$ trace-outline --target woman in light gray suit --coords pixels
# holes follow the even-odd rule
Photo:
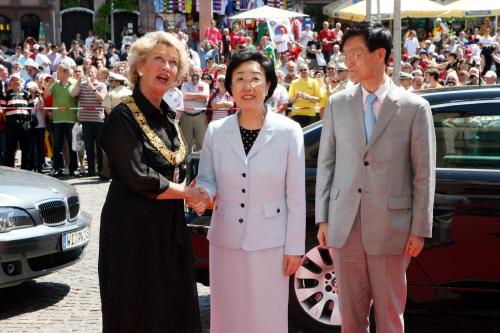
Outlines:
[[[197,185],[205,190],[212,199],[217,194],[208,238],[210,243],[211,327],[210,331],[216,333],[288,333],[288,277],[295,272],[300,265],[305,245],[305,171],[303,134],[299,124],[283,116],[266,110],[265,101],[272,96],[277,83],[272,61],[256,51],[245,51],[234,55],[228,67],[224,85],[240,108],[238,112],[224,119],[213,122],[208,127],[201,155]]]

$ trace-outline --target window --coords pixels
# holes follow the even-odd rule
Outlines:
[[[497,110],[485,115],[485,112],[489,107],[481,104],[475,106],[469,105],[460,112],[435,112],[434,119],[434,123],[436,131],[437,151],[437,167],[452,168],[478,168],[495,169],[500,167],[500,115],[497,102],[496,106]],[[470,108],[478,108],[478,112],[471,112]],[[455,106],[455,110],[460,109],[460,106]]]

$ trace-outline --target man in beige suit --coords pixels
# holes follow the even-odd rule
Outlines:
[[[374,304],[377,332],[404,332],[403,316],[406,300],[406,278],[405,273],[411,257],[417,256],[423,248],[425,237],[431,237],[433,199],[435,183],[435,138],[432,116],[429,105],[424,99],[395,85],[384,73],[385,66],[388,62],[392,44],[391,34],[381,24],[359,23],[345,33],[341,44],[351,80],[357,84],[331,96],[324,116],[318,163],[316,194],[316,222],[319,226],[318,239],[321,245],[334,247],[334,262],[339,290],[342,331],[348,333],[368,332],[371,300]]]

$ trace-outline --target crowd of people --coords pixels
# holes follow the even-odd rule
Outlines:
[[[0,52],[0,165],[14,166],[17,149],[21,149],[21,168],[39,172],[50,167],[50,175],[57,176],[99,175],[103,179],[109,178],[106,155],[102,153],[101,140],[105,118],[124,96],[130,95],[128,57],[134,40],[126,39],[120,49],[89,31],[85,40],[78,33],[70,44],[39,44],[31,37],[12,46],[2,46]],[[215,20],[203,33],[170,30],[186,49],[190,64],[189,70],[163,98],[176,114],[189,151],[201,149],[208,123],[231,115],[238,107],[230,93],[224,87],[225,71],[233,54],[245,49],[257,50],[272,59],[278,80],[277,88],[267,103],[270,110],[287,116],[305,126],[322,118],[329,96],[352,85],[340,43],[346,28],[339,23],[333,25],[325,20],[316,32],[312,20],[304,21],[295,39],[271,40],[269,34],[245,30],[236,24],[233,29],[219,28]],[[402,41],[403,48],[399,78],[401,86],[410,91],[448,86],[497,84],[500,71],[500,28],[495,28],[490,22],[469,32],[438,29],[438,33],[429,32],[428,38],[418,38],[416,31],[408,29]],[[392,77],[394,60],[392,55],[386,68],[386,74]],[[435,25],[445,27],[438,17]]]

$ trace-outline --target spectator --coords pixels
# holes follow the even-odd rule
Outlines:
[[[286,62],[291,61],[297,62],[302,51],[303,46],[296,42],[292,41],[288,41],[287,44],[287,51],[283,52],[285,56]]]
[[[36,117],[36,121],[32,123],[32,137],[31,168],[36,172],[41,173],[45,162],[44,142],[45,138],[45,116],[46,116],[39,84],[33,81],[27,84],[27,90],[30,95],[33,107],[30,113]]]
[[[495,85],[497,80],[497,75],[495,72],[490,70],[491,71],[487,71],[483,77],[484,84],[487,85]]]
[[[52,118],[54,138],[53,159],[53,168],[49,175],[59,177],[63,175],[64,162],[63,159],[63,147],[64,139],[66,139],[69,147],[72,147],[72,130],[74,125],[77,121],[77,99],[70,94],[76,84],[75,80],[71,78],[71,69],[66,63],[62,62],[57,66],[57,80],[55,83],[52,77],[49,82],[49,86],[44,92],[44,97],[53,96],[53,107],[58,108],[52,111]],[[77,153],[70,148],[69,157],[69,172],[71,176],[77,176]]]
[[[318,83],[320,88],[320,101],[318,107],[319,105],[319,115],[317,112],[316,116],[316,120],[323,119],[323,117],[324,111],[326,107],[328,98],[328,94],[326,85],[325,80],[324,73],[322,70],[318,70],[314,72],[314,80],[315,78]]]
[[[331,94],[342,91],[343,90],[347,87],[349,82],[348,79],[348,71],[347,66],[343,63],[338,63],[337,66],[337,72],[339,83],[336,88],[332,91],[331,90]]]
[[[319,83],[314,79],[309,76],[309,69],[306,63],[299,65],[299,71],[300,77],[296,79],[290,84],[288,96],[289,98],[289,102],[293,104],[291,116],[293,120],[297,121],[302,127],[304,127],[316,121],[316,113],[320,111],[316,109],[320,101],[321,93]]]
[[[414,30],[410,30],[408,36],[405,40],[404,45],[404,52],[408,54],[409,57],[412,57],[416,55],[419,48],[419,43],[417,38],[416,37],[416,33]]]
[[[301,31],[300,40],[299,38],[299,43],[302,45],[308,46],[309,45],[308,43],[313,40],[313,36],[314,32],[311,30],[311,26],[310,24],[306,24],[305,26],[305,30]]]
[[[444,87],[439,83],[439,70],[436,68],[432,67],[425,71],[425,72],[424,76],[426,84],[424,88],[427,89],[440,88]]]
[[[340,24],[339,22],[335,24],[334,35],[335,33],[335,39],[339,44],[343,36],[343,33],[341,29],[341,22]]]
[[[172,110],[175,111],[176,115],[176,120],[180,120],[180,118],[184,109],[183,92],[174,85],[174,86],[164,94],[163,99]]]
[[[319,67],[317,60],[317,54],[321,54],[322,52],[321,48],[321,44],[318,39],[318,32],[313,32],[312,39],[305,45],[307,46],[306,50],[306,56],[309,62],[309,66],[311,70],[317,70]]]
[[[206,105],[209,95],[209,86],[204,82],[200,81],[201,69],[192,66],[189,73],[189,81],[182,84],[181,90],[183,94],[185,109],[180,118],[180,126],[188,147],[188,154],[190,154],[194,147],[197,150],[201,150],[206,129],[206,122],[205,111]]]
[[[39,46],[39,53],[36,55],[35,60],[36,63],[43,68],[43,72],[46,73],[51,73],[51,69],[50,68],[51,62],[46,53],[46,48],[42,45],[43,46]]]
[[[483,33],[479,40],[479,43],[484,46],[487,46],[491,44],[494,40],[492,36],[490,34],[490,30],[489,28],[485,28]]]
[[[30,158],[32,146],[32,135],[30,125],[30,110],[26,108],[33,107],[33,102],[29,93],[23,89],[21,76],[18,73],[11,75],[9,83],[10,88],[6,91],[4,99],[5,111],[5,124],[6,122],[5,136],[6,152],[4,166],[15,167],[15,154],[19,145],[22,153],[21,158],[21,168],[27,170],[31,170],[31,160]]]
[[[84,43],[86,51],[88,52],[90,51],[95,38],[92,31],[90,30],[88,31],[88,35],[85,39],[85,43]]]
[[[474,67],[469,70],[469,76],[470,80],[468,83],[468,85],[479,85],[481,84],[480,77],[480,72],[478,68]]]
[[[55,61],[53,64],[55,69],[56,67],[57,69],[58,65],[63,64],[71,68],[72,68],[76,67],[76,63],[72,58],[68,56],[68,53],[65,47],[64,47],[60,49],[60,55]]]
[[[212,92],[214,85],[214,76],[207,72],[206,72],[202,74],[201,79],[204,82],[209,85],[209,91]]]
[[[292,81],[293,81],[298,78],[298,76],[296,70],[296,66],[295,62],[291,61],[290,60],[287,64],[286,62],[286,69],[287,73],[284,80],[285,86],[286,87],[288,88]]]
[[[332,95],[335,90],[339,84],[339,80],[337,76],[336,67],[335,63],[331,62],[326,66],[326,76],[325,81],[327,93],[328,96]]]
[[[276,66],[277,60],[276,62],[276,57],[274,45],[269,41],[269,37],[264,35],[261,39],[261,43],[260,44],[259,49],[272,60],[274,65]]]
[[[414,76],[412,82],[412,86],[410,90],[413,91],[417,91],[422,89],[424,85],[424,77],[419,75],[420,76]]]
[[[456,72],[454,71],[450,71],[446,76],[445,82],[445,86],[455,86],[459,85],[459,80]]]
[[[272,96],[268,101],[269,106],[273,112],[279,113],[284,115],[288,107],[288,92],[284,85],[285,75],[284,71],[279,70],[275,70],[278,81],[277,86]]]
[[[466,70],[460,70],[458,73],[459,83],[460,85],[464,85],[462,86],[468,85],[469,77],[469,72]]]
[[[58,53],[58,49],[57,45],[53,44],[54,45],[51,45],[49,54],[47,56],[51,62],[50,68],[50,72],[52,73],[56,71],[55,61],[61,56],[59,52]]]
[[[401,71],[399,76],[400,82],[401,87],[402,87],[406,90],[411,90],[409,89],[413,86],[412,85],[413,76],[409,73]]]
[[[112,69],[114,67],[115,63],[120,62],[120,57],[116,50],[116,48],[114,44],[110,43],[108,46],[108,48],[107,52],[104,57],[105,57],[106,61],[106,66],[108,69]]]
[[[98,69],[96,78],[97,78],[98,81],[106,85],[108,84],[108,80],[110,72],[107,68],[103,67],[99,69]]]
[[[338,44],[334,44],[336,45],[333,45],[332,54],[330,58],[330,63],[332,62],[335,64],[342,63],[344,62],[344,58],[341,52],[340,51],[340,47]]]
[[[226,91],[224,84],[225,79],[225,75],[220,74],[217,78],[215,85],[215,90],[210,97],[207,104],[207,111],[206,115],[207,123],[217,120],[222,119],[234,113],[233,107],[234,105],[234,100],[232,96]]]
[[[102,104],[104,108],[105,113],[109,114],[113,108],[117,106],[121,102],[121,98],[132,95],[132,91],[125,85],[128,81],[124,76],[116,73],[110,72],[108,80],[110,87],[110,89],[105,98]]]
[[[210,26],[208,27],[207,28],[204,34],[204,39],[208,40],[217,45],[218,45],[221,39],[221,36],[219,30],[216,26],[216,22],[217,21],[213,20],[210,22]]]
[[[222,55],[224,59],[224,63],[226,63],[230,61],[232,51],[231,48],[231,40],[229,32],[229,29],[225,28],[224,27],[221,42],[221,55]]]
[[[323,28],[319,33],[318,37],[322,45],[322,50],[326,63],[330,63],[330,59],[333,49],[333,44],[337,42],[334,31],[329,29],[329,22],[325,21],[324,23],[323,21]]]
[[[128,56],[130,52],[131,48],[131,44],[127,42],[124,46],[124,50],[121,54],[120,57],[120,61],[128,61]]]
[[[107,89],[105,84],[97,80],[97,68],[92,66],[87,72],[87,77],[80,77],[70,93],[72,97],[78,97],[80,103],[79,107],[78,120],[82,124],[83,136],[88,165],[88,176],[96,176],[96,163],[95,156],[97,153],[97,160],[98,174],[101,175],[103,166],[103,152],[101,142],[104,125],[104,111],[102,107],[102,103],[107,94]]]
[[[200,33],[198,27],[195,25],[193,25],[191,33],[191,46],[193,50],[197,51],[200,40]],[[220,36],[220,33],[219,34]]]

